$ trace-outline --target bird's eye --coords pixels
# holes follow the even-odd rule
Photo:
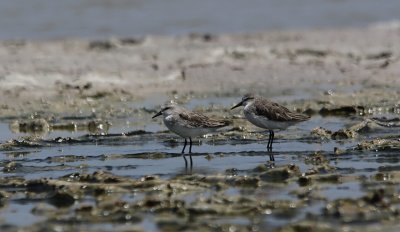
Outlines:
[[[243,97],[243,101],[246,101],[254,99],[254,96],[245,96],[247,97]]]
[[[161,111],[165,111],[170,109],[172,107],[166,107]]]

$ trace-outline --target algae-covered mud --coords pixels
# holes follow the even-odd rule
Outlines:
[[[48,42],[8,41],[0,45],[0,76],[2,100],[0,108],[0,231],[378,231],[398,231],[400,215],[400,168],[398,154],[400,150],[399,61],[398,28],[371,28],[363,30],[273,33],[239,36],[194,35],[176,38],[113,39],[108,41],[52,41]],[[193,149],[193,169],[186,168],[180,152],[183,145],[182,139],[166,130],[160,119],[150,119],[167,100],[172,99],[189,109],[232,121],[232,125],[215,134],[195,139]],[[249,124],[239,110],[228,110],[240,99],[242,94],[252,90],[297,111],[311,115],[310,120],[275,134],[274,150],[275,162],[270,162],[266,146],[268,136]]]

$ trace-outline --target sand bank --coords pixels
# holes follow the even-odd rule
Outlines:
[[[399,103],[400,65],[400,27],[396,25],[359,29],[270,32],[240,35],[225,35],[197,34],[175,37],[113,38],[99,41],[79,40],[23,41],[0,41],[0,91],[2,102],[0,114],[6,115],[34,109],[56,111],[64,109],[66,105],[102,99],[110,103],[124,99],[142,99],[152,95],[190,95],[238,96],[248,91],[254,91],[289,102],[296,100],[326,101],[340,105],[356,104],[361,105],[395,105]]]

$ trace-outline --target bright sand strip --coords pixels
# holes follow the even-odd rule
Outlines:
[[[384,104],[395,105],[399,103],[400,69],[400,25],[390,25],[361,29],[270,32],[240,35],[191,35],[179,37],[161,37],[149,36],[144,38],[114,39],[99,41],[76,40],[72,39],[47,41],[0,41],[0,92],[2,100],[0,115],[11,113],[10,109],[19,110],[29,105],[38,110],[43,108],[37,101],[54,103],[68,99],[73,100],[91,97],[95,99],[105,96],[128,96],[135,98],[145,98],[151,95],[158,94],[170,96],[174,94],[182,95],[187,94],[221,96],[237,96],[249,91],[259,92],[266,96],[293,96],[293,100],[304,99],[335,102],[344,101],[348,104]]]

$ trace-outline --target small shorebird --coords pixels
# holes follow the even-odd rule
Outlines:
[[[282,130],[297,123],[308,120],[310,118],[309,116],[290,111],[290,110],[283,106],[277,103],[272,102],[264,98],[251,94],[247,94],[242,98],[241,102],[231,108],[231,110],[240,106],[244,106],[244,114],[247,120],[253,124],[259,127],[269,130],[269,138],[267,146],[268,150],[272,151],[272,146],[274,138],[274,129],[280,129]],[[272,162],[274,160],[273,156],[269,156]]]
[[[192,141],[192,137],[201,136],[209,133],[214,132],[218,129],[229,125],[228,121],[212,119],[202,114],[190,111],[178,106],[174,104],[169,104],[151,118],[159,117],[157,116],[163,115],[163,120],[166,127],[171,131],[185,139],[184,148],[183,146],[182,152],[185,162],[186,167],[187,165],[187,161],[184,153],[187,143],[187,137],[190,142],[189,150],[191,168],[193,164],[191,155]]]

